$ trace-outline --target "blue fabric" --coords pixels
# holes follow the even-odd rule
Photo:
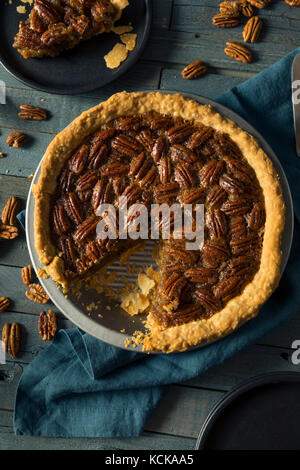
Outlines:
[[[293,194],[296,214],[294,240],[290,259],[279,287],[262,309],[258,316],[224,339],[199,350],[168,355],[144,355],[112,347],[76,329],[60,331],[50,346],[39,354],[24,371],[16,395],[14,424],[16,434],[54,436],[122,437],[138,435],[143,429],[145,422],[163,395],[168,384],[185,381],[202,373],[211,367],[219,364],[254,342],[295,313],[300,304],[299,274],[300,270],[300,231],[299,227],[300,205],[300,160],[296,157],[292,118],[290,73],[292,61],[296,51],[270,68],[220,97],[218,101],[231,108],[250,122],[270,143],[285,169]]]

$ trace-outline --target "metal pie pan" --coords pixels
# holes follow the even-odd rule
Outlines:
[[[140,315],[136,317],[131,317],[119,307],[116,301],[108,298],[102,294],[98,294],[95,290],[88,290],[82,289],[82,294],[79,300],[74,294],[69,294],[67,299],[50,278],[46,279],[40,279],[40,282],[57,308],[71,321],[82,330],[103,341],[117,347],[124,348],[124,341],[131,338],[132,334],[137,330],[144,331],[144,325],[145,315]],[[280,178],[286,209],[286,218],[282,241],[282,252],[281,275],[284,271],[289,255],[292,242],[294,221],[293,214],[293,205],[290,191],[286,177],[278,159],[270,147],[259,133],[243,119],[226,107],[204,97],[188,93],[156,90],[165,93],[179,93],[204,105],[209,104],[221,114],[233,120],[243,129],[255,137],[272,162]],[[26,212],[26,235],[28,248],[32,263],[36,273],[41,265],[34,246],[34,199],[31,188],[28,196]],[[151,242],[147,242],[145,252],[134,254],[129,260],[139,267],[153,263]],[[136,276],[130,277],[126,272],[125,267],[120,267],[117,262],[112,269],[117,271],[118,277],[125,276],[130,280],[134,280]],[[89,304],[101,300],[101,307],[95,311],[88,312],[86,308]],[[32,181],[32,185],[37,183],[40,175],[41,160]],[[127,350],[142,352],[142,346],[128,345]],[[206,344],[190,348],[193,349],[205,346]],[[118,280],[113,286],[120,287]],[[125,333],[120,331],[125,329]]]
[[[215,405],[207,417],[199,433],[196,446],[196,450],[300,450],[299,432],[300,408],[299,396],[300,390],[300,372],[272,372],[256,376],[244,382],[223,396],[219,402]]]

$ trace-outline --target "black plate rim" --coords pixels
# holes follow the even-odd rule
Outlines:
[[[276,371],[259,374],[244,381],[225,394],[214,406],[206,418],[200,430],[196,443],[195,450],[205,450],[205,444],[213,427],[223,410],[228,407],[231,403],[242,395],[249,391],[262,386],[278,383],[300,382],[300,372],[286,371]]]
[[[14,68],[10,66],[0,52],[0,63],[8,73],[20,82],[29,87],[42,92],[61,95],[75,95],[90,92],[101,88],[111,83],[127,72],[138,60],[143,52],[149,37],[152,20],[152,0],[144,0],[146,8],[146,24],[141,43],[138,49],[134,51],[135,53],[128,57],[125,62],[112,78],[101,84],[101,86],[84,86],[68,89],[53,88],[41,85],[36,81],[25,78],[22,74],[17,72]]]

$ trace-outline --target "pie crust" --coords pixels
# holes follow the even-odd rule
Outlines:
[[[56,136],[47,149],[44,157],[38,182],[33,187],[35,202],[34,224],[35,236],[35,246],[41,263],[46,264],[46,269],[52,279],[63,286],[69,285],[65,273],[64,260],[57,254],[57,249],[51,241],[49,220],[51,200],[56,190],[57,179],[66,161],[80,144],[103,124],[122,116],[132,116],[155,111],[161,114],[195,121],[227,134],[239,147],[244,157],[255,172],[263,194],[266,214],[260,266],[250,283],[246,285],[241,294],[231,299],[222,310],[209,317],[166,328],[156,322],[152,314],[148,315],[147,325],[150,329],[144,340],[143,347],[145,351],[161,351],[166,352],[183,351],[190,347],[216,340],[233,331],[241,324],[257,315],[260,307],[268,298],[279,283],[281,255],[281,237],[284,225],[285,208],[278,176],[270,160],[253,137],[237,126],[234,122],[218,113],[210,106],[203,106],[178,94],[170,95],[156,92],[150,93],[132,93],[122,92],[114,95],[104,102],[84,112],[65,129]]]

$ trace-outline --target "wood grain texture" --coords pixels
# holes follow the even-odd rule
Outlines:
[[[0,160],[0,210],[10,195],[18,195],[24,208],[30,184],[27,178],[36,168],[54,134],[63,129],[81,112],[118,91],[151,90],[159,88],[163,90],[179,90],[199,94],[213,99],[220,94],[271,65],[300,44],[300,9],[288,7],[283,1],[273,0],[271,6],[258,12],[264,23],[263,32],[258,43],[251,44],[255,62],[251,64],[241,64],[227,57],[223,51],[226,40],[241,40],[242,25],[234,29],[221,30],[212,26],[211,19],[218,9],[218,2],[214,0],[154,0],[153,21],[150,39],[139,62],[119,80],[93,92],[75,96],[59,96],[38,92],[22,84],[0,67],[0,77],[7,85],[7,105],[0,105],[0,150],[7,156]],[[0,449],[58,449],[113,450],[156,449],[177,450],[194,448],[195,440],[201,425],[213,405],[225,392],[245,379],[263,372],[278,370],[299,370],[291,361],[291,344],[300,334],[300,317],[297,313],[286,323],[264,337],[255,345],[221,365],[184,384],[175,384],[170,389],[147,424],[143,435],[138,438],[124,439],[56,439],[14,436],[12,428],[12,412],[17,384],[23,370],[46,345],[40,338],[37,329],[38,316],[41,310],[50,307],[57,311],[51,304],[44,306],[29,301],[24,294],[26,289],[21,280],[20,268],[30,263],[24,234],[20,228],[20,237],[10,242],[0,239],[0,295],[6,295],[12,299],[10,310],[0,314],[0,330],[5,322],[18,321],[22,328],[22,341],[20,354],[15,362],[9,359],[5,365],[0,365]],[[43,122],[21,121],[17,115],[19,104],[31,104],[44,107],[49,111],[49,119]],[[197,80],[183,80],[180,73],[183,66],[199,58],[209,65],[209,73]],[[23,131],[29,135],[28,145],[22,149],[10,149],[5,142],[7,135],[14,129]],[[58,313],[59,328],[71,327],[71,323]]]

